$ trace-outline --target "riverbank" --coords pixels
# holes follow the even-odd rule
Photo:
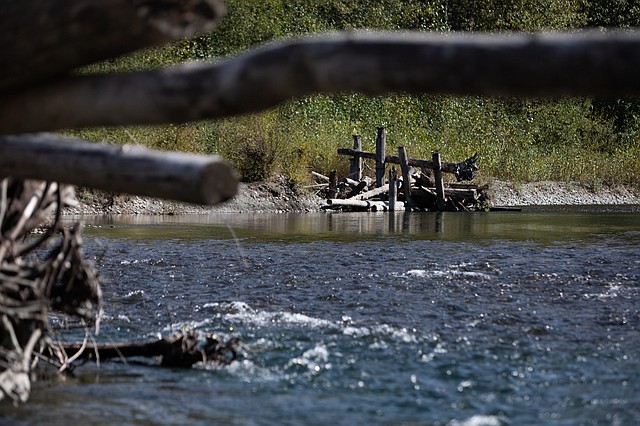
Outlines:
[[[245,183],[240,184],[238,195],[232,200],[217,206],[201,206],[135,196],[107,194],[95,191],[77,190],[78,206],[66,209],[64,214],[73,215],[119,214],[139,214],[162,215],[257,212],[277,213],[318,211],[325,201],[304,189],[291,184],[283,177],[271,182]],[[603,185],[596,188],[577,182],[552,182],[514,183],[495,180],[489,183],[488,195],[492,206],[575,205],[609,205],[640,204],[640,191],[626,186],[611,186]]]

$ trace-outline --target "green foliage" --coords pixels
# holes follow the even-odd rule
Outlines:
[[[281,172],[298,181],[307,181],[310,169],[325,173],[337,168],[340,175],[346,175],[349,160],[336,154],[337,147],[351,147],[353,134],[361,135],[364,149],[373,151],[377,126],[386,126],[388,151],[395,151],[398,145],[405,145],[412,157],[430,158],[432,150],[439,150],[446,161],[460,161],[479,151],[482,179],[497,178],[518,181],[545,180],[578,180],[595,183],[630,183],[640,186],[640,126],[640,103],[635,99],[615,100],[581,99],[531,100],[391,95],[382,97],[346,94],[330,96],[323,95],[290,101],[266,112],[227,119],[175,126],[150,126],[121,129],[93,129],[75,133],[88,138],[138,143],[157,148],[219,154],[230,160],[246,180],[262,180]],[[206,35],[94,65],[83,71],[96,73],[153,68],[190,60],[217,60],[274,39],[313,32],[366,28],[393,30],[443,31],[452,30],[493,31],[532,31],[592,27],[626,27],[640,24],[640,6],[629,0],[292,0],[227,0],[228,14],[216,30]]]

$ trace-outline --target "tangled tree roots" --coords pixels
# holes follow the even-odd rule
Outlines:
[[[169,367],[189,367],[199,362],[221,365],[226,365],[237,359],[239,350],[245,349],[238,339],[232,338],[226,341],[214,334],[199,336],[197,332],[177,333],[152,342],[132,343],[89,344],[86,339],[81,343],[52,342],[48,319],[49,310],[55,310],[79,319],[87,326],[95,325],[97,330],[102,311],[102,295],[98,274],[92,264],[83,260],[79,222],[69,228],[63,226],[60,219],[62,207],[75,204],[73,187],[38,181],[21,181],[8,179],[0,180],[0,400],[9,399],[15,403],[24,402],[28,399],[31,387],[30,374],[39,359],[45,360],[62,371],[68,370],[73,361],[136,357],[156,357],[159,365]],[[52,221],[52,225],[42,228],[37,228],[43,223]],[[42,232],[39,237],[31,236],[37,231]]]
[[[69,229],[61,226],[60,213],[63,207],[75,203],[73,187],[38,181],[19,181],[6,178],[0,181],[0,399],[9,398],[16,402],[26,402],[30,393],[29,373],[36,360],[36,352],[42,351],[46,343],[45,335],[48,330],[48,311],[54,309],[78,317],[89,323],[98,320],[101,309],[101,293],[99,279],[93,266],[82,259],[80,228],[78,224]],[[28,238],[39,225],[50,220],[53,211],[56,215],[52,225],[46,228],[38,238]],[[44,253],[44,247],[52,247],[42,260],[34,252]]]

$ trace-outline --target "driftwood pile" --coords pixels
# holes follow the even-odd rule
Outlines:
[[[462,162],[456,163],[441,162],[439,152],[433,152],[431,160],[414,159],[408,157],[404,146],[398,147],[398,156],[385,154],[386,136],[384,127],[379,127],[375,153],[362,151],[359,136],[354,136],[354,149],[338,149],[338,154],[351,156],[349,176],[339,180],[334,170],[327,176],[312,172],[327,200],[326,209],[349,211],[470,211],[486,210],[488,205],[486,193],[487,187],[463,182],[472,180],[479,168],[476,164],[479,157],[477,153]],[[362,175],[364,158],[375,160],[375,180]],[[443,172],[454,175],[457,182],[444,184]],[[399,164],[399,170],[394,165],[389,169],[388,164]]]

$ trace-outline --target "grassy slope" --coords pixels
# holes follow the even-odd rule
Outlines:
[[[306,181],[309,168],[325,173],[333,169],[345,173],[348,160],[335,154],[338,147],[350,147],[353,133],[362,135],[365,150],[372,150],[377,126],[386,126],[388,150],[402,143],[413,157],[429,158],[431,150],[440,150],[447,161],[462,160],[477,151],[481,154],[482,177],[521,181],[556,180],[577,180],[597,185],[604,183],[640,185],[640,125],[640,109],[634,101],[607,102],[589,99],[526,100],[392,95],[372,98],[355,94],[319,96],[296,100],[262,113],[213,121],[167,126],[91,129],[73,133],[91,139],[138,143],[157,148],[220,154],[232,161],[246,180],[261,180],[282,172],[297,181]],[[326,0],[322,2],[306,0],[228,0],[229,13],[220,28],[206,36],[89,67],[86,72],[104,72],[155,67],[190,60],[208,60],[230,55],[261,42],[300,33],[338,29],[363,28],[435,30],[534,30],[559,29],[611,23],[607,15],[640,16],[640,11],[599,9],[598,1],[534,0],[488,0],[478,3],[471,0],[428,1],[368,0]],[[630,22],[612,22],[624,26]]]

